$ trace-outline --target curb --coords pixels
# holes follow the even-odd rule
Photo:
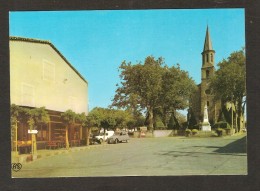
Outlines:
[[[16,156],[12,156],[12,163],[15,162],[23,164],[26,163],[33,162],[39,159],[42,159],[47,157],[56,156],[56,155],[72,153],[80,151],[92,149],[100,147],[106,146],[109,144],[103,144],[99,145],[94,145],[78,147],[74,147],[67,149],[69,150],[64,149],[60,150],[44,150],[44,152],[43,152],[40,150],[39,149],[37,155],[32,156],[31,154],[27,154]]]

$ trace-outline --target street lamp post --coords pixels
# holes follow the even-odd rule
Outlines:
[[[36,141],[36,134],[39,132],[36,130],[28,130],[28,133],[32,135],[31,152],[34,160],[35,157],[37,157],[37,148],[36,144],[37,146]]]

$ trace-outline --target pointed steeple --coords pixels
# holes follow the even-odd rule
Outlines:
[[[212,44],[211,40],[208,26],[207,25],[206,35],[205,39],[203,52],[210,50],[213,50]]]

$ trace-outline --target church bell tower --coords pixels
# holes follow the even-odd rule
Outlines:
[[[214,75],[215,69],[214,65],[215,57],[215,52],[213,49],[211,40],[208,26],[207,26],[205,39],[204,44],[203,52],[201,53],[202,55],[202,59],[201,78],[201,105],[200,109],[201,117],[203,117],[203,115],[204,109],[206,104],[208,109],[209,121],[211,122],[215,121],[215,116],[214,118],[215,112],[215,103],[213,103],[213,97],[210,92],[209,88],[209,84],[210,78]]]

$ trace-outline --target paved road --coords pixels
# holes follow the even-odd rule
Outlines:
[[[247,174],[246,136],[241,135],[221,138],[192,138],[178,137],[156,138],[139,138],[131,139],[129,143],[124,143],[101,146],[93,149],[67,153],[52,156],[36,160],[36,161],[24,164],[21,171],[12,173],[13,177],[69,177],[102,176],[156,176],[179,175],[232,175],[237,174],[241,175]]]

